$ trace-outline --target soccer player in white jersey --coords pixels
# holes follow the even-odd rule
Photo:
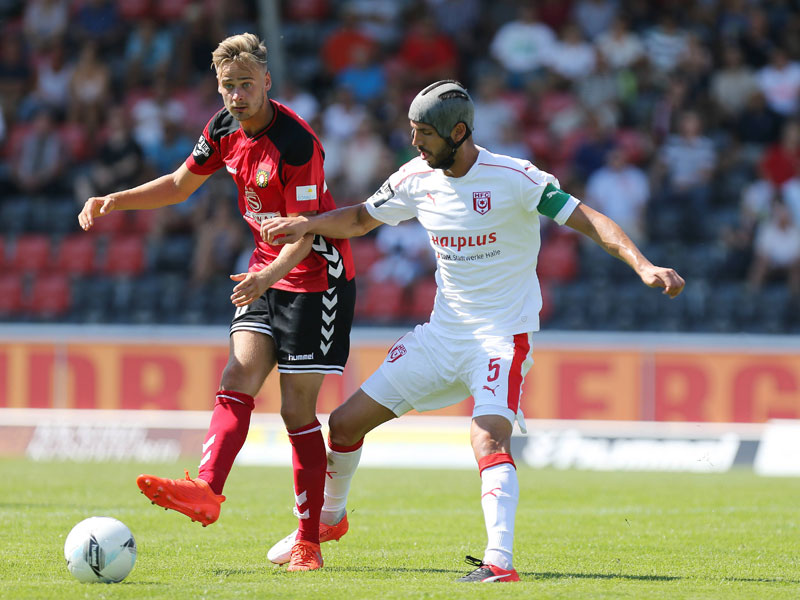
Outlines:
[[[367,202],[318,215],[270,219],[262,224],[261,234],[268,243],[293,243],[309,232],[336,239],[360,236],[384,223],[392,225],[415,217],[427,231],[437,260],[436,278],[438,289],[430,322],[418,326],[395,343],[380,367],[330,417],[328,468],[321,522],[332,527],[345,516],[345,504],[353,474],[357,466],[365,434],[381,424],[412,410],[427,411],[455,404],[473,395],[475,402],[471,425],[471,441],[481,478],[481,501],[489,540],[482,559],[466,558],[476,568],[458,582],[507,582],[520,580],[513,564],[513,533],[519,489],[510,438],[515,420],[525,429],[519,401],[524,376],[531,365],[532,333],[538,330],[541,295],[535,269],[540,245],[539,216],[544,215],[589,236],[610,254],[626,262],[648,287],[660,288],[671,298],[681,293],[685,281],[672,269],[652,265],[615,222],[561,190],[557,179],[525,160],[495,154],[477,145],[471,137],[474,104],[460,83],[450,80],[431,84],[417,95],[409,109],[412,143],[421,155],[398,169]],[[269,560],[285,563],[296,536],[294,532],[268,551]]]

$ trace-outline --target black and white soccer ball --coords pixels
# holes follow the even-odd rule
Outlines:
[[[64,552],[68,570],[80,581],[86,583],[114,583],[122,581],[134,567],[137,554],[136,542],[129,528],[119,520],[109,517],[97,516],[88,518],[75,525],[66,538]]]

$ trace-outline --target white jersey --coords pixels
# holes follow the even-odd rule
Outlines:
[[[413,159],[394,173],[366,203],[367,210],[374,218],[390,225],[415,217],[426,230],[437,261],[436,280],[438,287],[430,324],[437,332],[450,337],[463,338],[490,335],[511,335],[538,330],[542,299],[536,269],[540,240],[539,215],[546,215],[562,225],[578,204],[578,200],[560,190],[556,177],[540,170],[528,161],[496,154],[479,147],[479,155],[470,170],[462,178],[447,177],[441,169],[433,169],[420,158]]]

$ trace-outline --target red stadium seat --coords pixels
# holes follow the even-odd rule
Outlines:
[[[96,250],[95,245],[95,238],[82,234],[76,234],[64,238],[58,250],[58,254],[56,260],[56,265],[59,270],[68,274],[83,275],[91,273],[94,269],[94,263]]]
[[[573,235],[568,233],[555,235],[543,243],[538,257],[537,270],[538,277],[543,281],[568,282],[576,277],[578,269],[578,256],[577,241]]]
[[[152,231],[159,214],[158,210],[138,210],[129,212],[131,219],[127,231],[138,234],[147,234]]]
[[[352,238],[350,241],[357,276],[363,277],[367,275],[371,266],[382,257],[382,253],[377,247],[374,238]]]
[[[30,295],[28,308],[33,315],[41,317],[50,317],[62,315],[71,307],[71,297],[69,280],[66,275],[59,273],[38,276],[33,282]]]
[[[5,273],[0,276],[0,315],[11,315],[20,312],[22,308],[23,287],[22,276],[15,273]]]
[[[99,234],[118,234],[123,232],[126,228],[129,216],[127,211],[113,211],[108,214],[94,219],[94,226],[88,231]]]
[[[424,322],[428,321],[432,310],[437,289],[436,280],[431,276],[427,276],[415,283],[411,293],[411,300],[408,309],[407,314],[409,318],[417,322]]]
[[[387,323],[403,319],[403,308],[404,290],[402,286],[389,282],[369,282],[365,290],[357,296],[356,315],[358,319],[380,323]]]
[[[49,236],[42,234],[25,234],[17,238],[11,258],[7,263],[10,269],[20,272],[33,272],[40,271],[47,267],[51,260],[51,242]]]
[[[124,236],[120,237],[111,237],[109,241],[104,264],[103,265],[103,272],[110,275],[124,275],[131,276],[140,274],[144,270],[145,264],[145,253],[144,244],[141,237],[134,236]]]

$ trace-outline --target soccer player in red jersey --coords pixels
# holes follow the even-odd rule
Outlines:
[[[298,529],[288,570],[315,570],[323,565],[320,549],[320,521],[326,465],[325,445],[315,413],[317,395],[326,373],[342,373],[347,358],[355,298],[354,269],[349,242],[310,235],[284,246],[268,244],[261,239],[260,226],[266,220],[282,216],[314,215],[336,208],[326,185],[323,166],[324,152],[317,135],[293,111],[268,97],[271,86],[266,47],[254,34],[246,33],[223,39],[212,56],[224,107],[209,120],[191,155],[175,172],[125,191],[88,199],[77,218],[84,231],[92,227],[95,219],[115,210],[152,209],[185,201],[211,174],[224,166],[238,186],[238,207],[256,242],[247,273],[230,275],[235,284],[230,300],[236,308],[230,331],[229,358],[221,379],[196,479],[168,479],[142,474],[136,481],[143,493],[157,505],[176,510],[206,525],[218,519],[224,483],[248,432],[254,397],[275,365],[280,375],[281,413],[291,440]],[[346,523],[334,532],[325,527],[326,540],[344,534]]]

